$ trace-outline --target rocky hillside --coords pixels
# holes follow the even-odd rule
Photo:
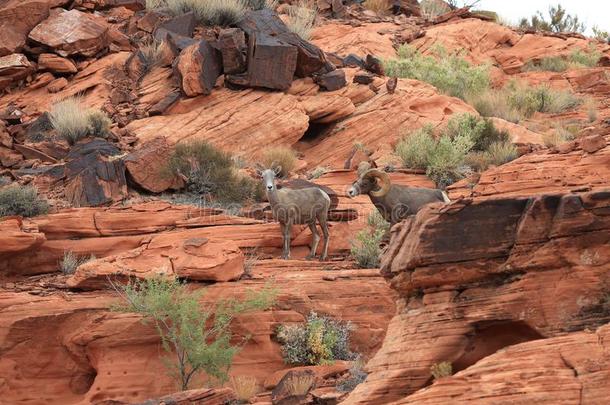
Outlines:
[[[0,404],[195,404],[256,403],[290,404],[605,403],[610,379],[610,129],[610,45],[577,33],[536,31],[501,25],[492,13],[452,7],[439,0],[433,10],[417,2],[291,1],[0,0]],[[215,326],[223,304],[273,289],[272,305],[235,313],[224,343],[237,351],[225,370],[211,359],[185,388],[168,370],[168,361],[194,362],[162,339],[149,313],[119,309],[136,285],[143,290],[149,280],[179,280],[180,297],[197,297],[196,314],[213,313],[198,326],[215,332],[200,339],[190,353],[221,340]],[[283,238],[257,174],[258,165],[281,171],[280,189],[319,187],[331,197],[329,259],[305,260],[313,237],[306,223],[291,227],[291,259],[282,261]],[[444,189],[452,203],[432,203],[385,231],[368,195],[347,198],[346,191],[367,166],[387,173],[393,185]],[[286,331],[309,327],[296,347],[286,342]]]

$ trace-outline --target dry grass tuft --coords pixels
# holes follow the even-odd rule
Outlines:
[[[443,362],[433,364],[431,367],[431,374],[433,375],[434,379],[437,379],[451,376],[453,374],[452,365],[451,363],[447,361],[443,361]]]
[[[290,147],[274,147],[265,151],[262,156],[260,163],[266,168],[273,169],[279,168],[280,170],[279,177],[285,178],[294,170],[297,160],[296,154]]]
[[[362,4],[365,8],[374,12],[379,15],[384,15],[389,13],[390,7],[390,2],[387,0],[365,0]]]
[[[315,377],[306,373],[305,375],[294,375],[287,379],[286,384],[287,389],[291,396],[306,396],[313,387],[315,383]]]
[[[420,4],[420,8],[423,16],[429,19],[433,18],[451,11],[450,7],[448,5],[445,1],[439,0],[421,0]]]
[[[318,9],[312,1],[300,0],[295,5],[288,6],[288,20],[286,24],[289,30],[300,36],[303,40],[309,40],[311,36],[311,33],[315,25]]]
[[[231,379],[232,386],[235,392],[236,396],[238,400],[243,402],[247,402],[255,396],[260,392],[260,387],[255,377],[249,376],[236,376]]]

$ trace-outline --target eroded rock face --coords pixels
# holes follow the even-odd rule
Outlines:
[[[86,56],[93,56],[99,51],[107,46],[107,35],[108,27],[103,24],[103,20],[95,19],[87,14],[75,9],[68,11],[60,9],[56,9],[48,18],[36,26],[29,34],[29,39],[52,48],[59,54],[64,57],[69,55],[78,54]]]
[[[34,72],[34,67],[24,54],[12,54],[11,55],[0,57],[0,90],[25,77]]]
[[[41,245],[45,240],[44,234],[39,232],[37,227],[34,225],[32,226],[28,223],[24,224],[20,218],[15,217],[13,218],[3,218],[0,222],[0,256],[4,256],[31,249]]]
[[[595,328],[610,321],[610,311],[598,309],[605,303],[610,262],[610,194],[606,191],[588,193],[551,195],[528,198],[506,198],[457,202],[449,206],[429,205],[413,217],[394,227],[389,249],[382,262],[382,272],[400,296],[398,314],[390,324],[384,345],[367,366],[371,372],[366,381],[349,396],[348,403],[387,402],[400,399],[426,386],[431,379],[430,368],[435,363],[450,361],[456,371],[465,370],[465,376],[484,366],[480,363],[471,370],[474,363],[506,346],[538,339],[547,339],[571,331]],[[482,390],[495,389],[486,378]],[[547,358],[544,367],[554,367]],[[608,364],[600,367],[608,373]],[[595,386],[590,395],[596,397]]]
[[[132,403],[175,392],[175,382],[170,379],[160,358],[163,351],[153,326],[141,324],[139,317],[131,314],[119,314],[108,311],[109,306],[117,302],[117,296],[111,291],[82,292],[77,294],[64,292],[41,296],[3,290],[0,295],[0,372],[4,380],[0,393],[8,403],[18,403],[30,397],[34,389],[38,398],[49,403],[71,402],[93,403],[108,400]],[[268,260],[261,260],[252,269],[252,280],[217,284],[206,288],[201,305],[209,305],[222,299],[243,297],[248,289],[259,290],[272,278],[280,293],[274,310],[239,315],[235,320],[232,328],[236,340],[245,344],[234,360],[230,375],[252,375],[261,383],[275,372],[289,367],[284,364],[279,346],[273,337],[278,324],[302,322],[311,310],[352,322],[355,328],[351,340],[352,349],[368,357],[378,348],[384,336],[387,323],[394,311],[393,296],[385,281],[374,271],[334,268],[332,273],[338,276],[333,282],[322,279],[329,273],[328,265],[319,262]],[[30,345],[18,344],[26,339],[38,350],[33,351]],[[202,288],[202,283],[193,283],[192,288]],[[64,367],[56,367],[59,361]]]

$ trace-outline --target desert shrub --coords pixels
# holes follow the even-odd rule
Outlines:
[[[518,153],[517,149],[511,142],[507,141],[499,141],[491,144],[485,153],[487,153],[489,157],[489,163],[498,166],[510,162],[518,157]]]
[[[380,245],[389,228],[389,224],[381,215],[377,210],[370,213],[367,219],[368,228],[362,230],[357,233],[355,239],[351,243],[350,253],[360,268],[375,268],[379,266],[382,252]]]
[[[0,189],[0,217],[15,215],[25,217],[32,217],[48,213],[49,207],[47,201],[40,198],[35,188],[31,186],[23,186],[15,184],[4,187]]]
[[[584,103],[586,108],[587,116],[589,123],[592,123],[596,121],[598,117],[598,109],[597,104],[593,98],[587,98]]]
[[[317,8],[312,2],[304,0],[300,0],[295,4],[289,6],[287,10],[288,15],[288,19],[286,23],[287,28],[305,40],[310,40],[312,29],[314,28],[317,15]]]
[[[244,275],[248,277],[252,277],[252,271],[255,267],[257,264],[259,260],[259,256],[257,252],[255,251],[251,251],[253,252],[250,252],[245,255],[244,266]]]
[[[423,16],[429,19],[433,18],[451,11],[450,7],[448,5],[445,1],[441,0],[420,0],[420,9]]]
[[[309,374],[291,374],[285,381],[285,385],[288,397],[302,397],[308,394],[311,389],[313,388],[316,380],[316,376]]]
[[[401,160],[404,167],[416,169],[426,169],[428,165],[428,158],[435,146],[435,141],[433,135],[434,129],[432,125],[428,124],[402,137],[396,146],[395,151],[398,156]]]
[[[187,192],[214,198],[221,202],[240,202],[250,199],[261,199],[262,193],[260,183],[248,177],[239,175],[229,154],[218,149],[204,141],[192,141],[177,144],[169,160],[168,171],[173,175],[179,175],[186,179],[187,186]]]
[[[584,23],[579,20],[578,16],[567,14],[566,10],[559,4],[556,6],[550,6],[548,10],[548,19],[539,11],[534,15],[529,18],[522,18],[519,24],[520,28],[539,31],[566,32],[576,32],[581,33],[585,31],[586,27]]]
[[[598,39],[596,40],[604,42],[608,42],[610,38],[610,34],[609,32],[599,28],[598,26],[593,26],[592,29],[593,34],[593,38]]]
[[[567,70],[569,66],[567,60],[560,56],[554,57],[545,57],[536,62],[536,61],[531,60],[526,63],[522,71],[542,71],[563,72]]]
[[[510,122],[518,123],[523,118],[521,112],[510,103],[505,92],[491,89],[475,95],[468,95],[467,102],[471,105],[484,117],[498,117]]]
[[[575,139],[575,135],[576,129],[568,126],[564,125],[564,123],[556,123],[554,127],[553,131],[543,134],[543,142],[546,147],[553,147],[558,145]]]
[[[139,50],[143,56],[144,60],[145,67],[147,71],[151,69],[158,64],[161,57],[161,42],[153,40],[140,45]]]
[[[473,143],[471,150],[478,151],[484,151],[488,149],[491,144],[499,142],[505,142],[509,140],[509,134],[505,131],[498,130],[490,119],[484,119],[467,113],[458,115],[449,121],[444,133],[448,135],[453,139],[463,136],[471,139]]]
[[[203,293],[190,291],[186,285],[176,280],[157,278],[141,281],[131,281],[123,286],[112,285],[123,301],[112,309],[116,311],[137,313],[143,316],[143,322],[151,322],[155,327],[167,356],[164,361],[170,375],[178,381],[182,390],[187,390],[193,378],[204,372],[212,380],[224,383],[228,378],[228,372],[235,354],[239,351],[239,347],[232,344],[230,326],[233,319],[238,314],[254,310],[265,310],[273,304],[275,297],[275,291],[267,286],[258,292],[249,291],[243,301],[232,299],[218,302],[214,305],[201,305],[199,301]]]
[[[593,67],[597,65],[599,61],[603,54],[593,46],[592,46],[587,49],[577,49],[571,52],[568,58],[573,68],[574,67]]]
[[[260,10],[266,8],[273,10],[277,7],[278,4],[278,0],[247,0],[247,7],[253,10]]]
[[[447,361],[443,361],[443,362],[433,364],[430,369],[434,379],[437,379],[451,376],[453,374],[452,365],[451,363]]]
[[[249,376],[237,376],[232,378],[231,379],[231,385],[235,393],[237,400],[242,403],[246,403],[260,392],[260,387],[255,377]]]
[[[510,138],[508,133],[497,129],[490,119],[482,118],[469,114],[460,114],[451,118],[446,127],[439,135],[438,139],[435,139],[432,127],[424,127],[410,135],[402,138],[396,146],[395,152],[401,159],[405,167],[425,169],[428,176],[436,182],[437,186],[443,188],[464,177],[469,169],[484,170],[491,164],[501,164],[501,152],[511,150],[508,146]]]
[[[352,328],[351,324],[335,320],[322,316],[318,316],[315,312],[311,312],[307,318],[305,323],[296,325],[281,325],[278,330],[277,337],[282,346],[282,351],[285,363],[293,365],[313,365],[326,364],[335,360],[351,360],[354,356],[349,349],[349,335]]]
[[[260,163],[266,168],[275,169],[281,169],[278,176],[283,178],[287,177],[296,166],[297,158],[296,153],[291,148],[285,147],[273,147],[266,150],[262,155]]]
[[[200,23],[210,26],[226,26],[235,24],[241,20],[248,8],[247,0],[153,0],[147,0],[147,8],[152,9],[163,8],[167,8],[176,15],[178,15],[192,11]]]
[[[110,130],[112,123],[110,119],[105,113],[100,110],[94,109],[90,109],[88,112],[89,134],[96,137],[105,138],[110,134]]]
[[[337,384],[337,389],[341,392],[350,392],[354,390],[356,386],[360,384],[366,380],[367,374],[363,369],[364,365],[363,361],[359,358],[354,362],[349,371],[349,377],[342,380]]]
[[[112,121],[101,110],[93,108],[83,108],[83,104],[81,99],[77,97],[71,97],[54,104],[49,114],[51,122],[58,135],[66,140],[70,145],[87,136],[107,137],[110,132],[110,128]]]
[[[365,8],[374,12],[378,14],[379,15],[383,15],[388,13],[390,9],[390,4],[389,0],[365,0],[362,4]]]
[[[387,75],[418,80],[429,83],[437,88],[443,93],[464,99],[470,94],[478,94],[489,87],[489,69],[487,65],[473,66],[459,55],[450,55],[441,47],[435,47],[434,56],[423,55],[410,45],[402,45],[398,51],[398,58],[386,60],[384,64]]]
[[[568,90],[555,90],[546,85],[536,86],[527,86],[513,81],[506,85],[503,90],[506,94],[509,105],[518,110],[525,117],[529,117],[536,112],[551,113],[560,113],[578,106],[582,101]]]
[[[62,260],[60,261],[59,268],[62,273],[66,275],[70,275],[74,274],[77,268],[81,265],[88,262],[96,259],[95,255],[85,256],[80,257],[75,254],[71,251],[65,251]]]

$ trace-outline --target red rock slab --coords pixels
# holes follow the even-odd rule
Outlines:
[[[167,404],[169,403],[177,405],[195,405],[199,404],[214,405],[224,405],[236,400],[236,396],[232,389],[227,387],[214,389],[204,388],[178,392],[159,398],[145,401],[139,405],[160,404]]]
[[[30,74],[34,72],[34,65],[29,61],[25,55],[21,54],[12,54],[10,55],[0,57],[0,89],[3,89],[26,77]]]
[[[393,146],[406,131],[413,130],[429,123],[435,126],[441,125],[450,119],[453,113],[476,113],[471,107],[458,99],[438,94],[434,88],[424,83],[412,80],[399,79],[397,88],[394,94],[387,93],[384,85],[375,96],[356,106],[356,110],[347,118],[341,121],[334,127],[328,130],[323,137],[319,137],[309,142],[309,147],[302,148],[306,160],[312,168],[321,165],[326,165],[335,168],[343,167],[344,162],[348,158],[354,143],[359,142],[378,156],[391,154]],[[353,85],[357,88],[368,88],[365,86]]]
[[[610,146],[606,146],[591,154],[585,153],[577,144],[575,149],[566,153],[554,153],[548,150],[530,153],[504,165],[484,171],[476,184],[466,179],[454,184],[448,188],[449,196],[452,200],[468,196],[479,198],[491,198],[515,196],[525,196],[558,193],[563,193],[571,191],[602,190],[610,188]],[[606,134],[605,139],[610,139]]]
[[[233,241],[218,241],[207,238],[188,238],[184,239],[180,233],[168,233],[153,237],[144,246],[112,256],[88,262],[78,267],[75,273],[67,282],[68,287],[80,289],[102,289],[108,286],[108,278],[136,278],[145,279],[162,275],[184,278],[190,280],[220,282],[237,280],[244,273],[244,257],[241,251]]]
[[[600,404],[606,402],[609,395],[607,382],[610,377],[610,359],[607,354],[610,335],[610,326],[603,326],[594,331],[571,333],[564,336],[538,340],[513,346],[489,356],[472,366],[449,377],[438,380],[429,387],[395,402],[392,404],[435,404],[460,403],[485,404],[491,400],[495,403],[567,403]]]
[[[6,217],[0,219],[0,256],[4,255],[13,254],[31,249],[41,245],[45,240],[45,236],[34,227],[25,227],[20,217]]]
[[[270,390],[277,386],[278,384],[287,373],[291,371],[297,371],[310,370],[314,372],[317,379],[321,382],[326,379],[331,377],[335,377],[348,371],[351,366],[351,363],[346,361],[336,361],[331,364],[327,365],[296,367],[275,372],[265,379],[264,386],[265,390]]]
[[[319,94],[315,96],[304,97],[300,99],[301,104],[305,109],[306,113],[310,117],[310,121],[315,123],[326,124],[341,120],[354,112],[356,108],[350,99],[344,96],[334,95]]]
[[[259,152],[271,144],[288,146],[296,142],[306,131],[309,119],[296,97],[281,93],[256,90],[232,91],[224,88],[213,92],[208,96],[179,101],[171,107],[167,115],[153,117],[132,121],[126,128],[138,138],[138,143],[147,141],[159,136],[165,136],[170,144],[192,140],[206,140],[219,147],[237,154],[246,153],[250,156]]]
[[[383,58],[389,58],[396,57],[396,51],[393,46],[391,34],[382,35],[383,30],[395,30],[398,28],[392,23],[362,24],[356,27],[345,24],[336,24],[332,23],[319,26],[314,29],[311,36],[311,42],[318,46],[326,52],[332,52],[344,57],[350,54],[354,54],[363,57],[370,54]]]
[[[26,42],[27,36],[31,29],[35,27],[41,21],[48,17],[49,13],[50,2],[43,0],[9,0],[4,2],[0,6],[0,38],[3,38],[0,42],[0,56],[16,53],[21,51]]]
[[[82,12],[75,9],[68,11],[61,9],[55,9],[53,13],[45,20],[32,29],[29,35],[29,39],[36,42],[47,46],[53,49],[60,55],[65,57],[70,55],[77,54],[85,56],[93,56],[102,49],[108,45],[107,34],[108,28],[105,24],[103,19],[97,18],[93,18]]]
[[[169,189],[179,189],[184,186],[184,182],[178,177],[168,172],[167,167],[173,150],[167,142],[166,138],[162,137],[157,137],[143,144],[125,158],[125,165],[128,174],[137,185],[150,192],[157,193],[165,191]]]

